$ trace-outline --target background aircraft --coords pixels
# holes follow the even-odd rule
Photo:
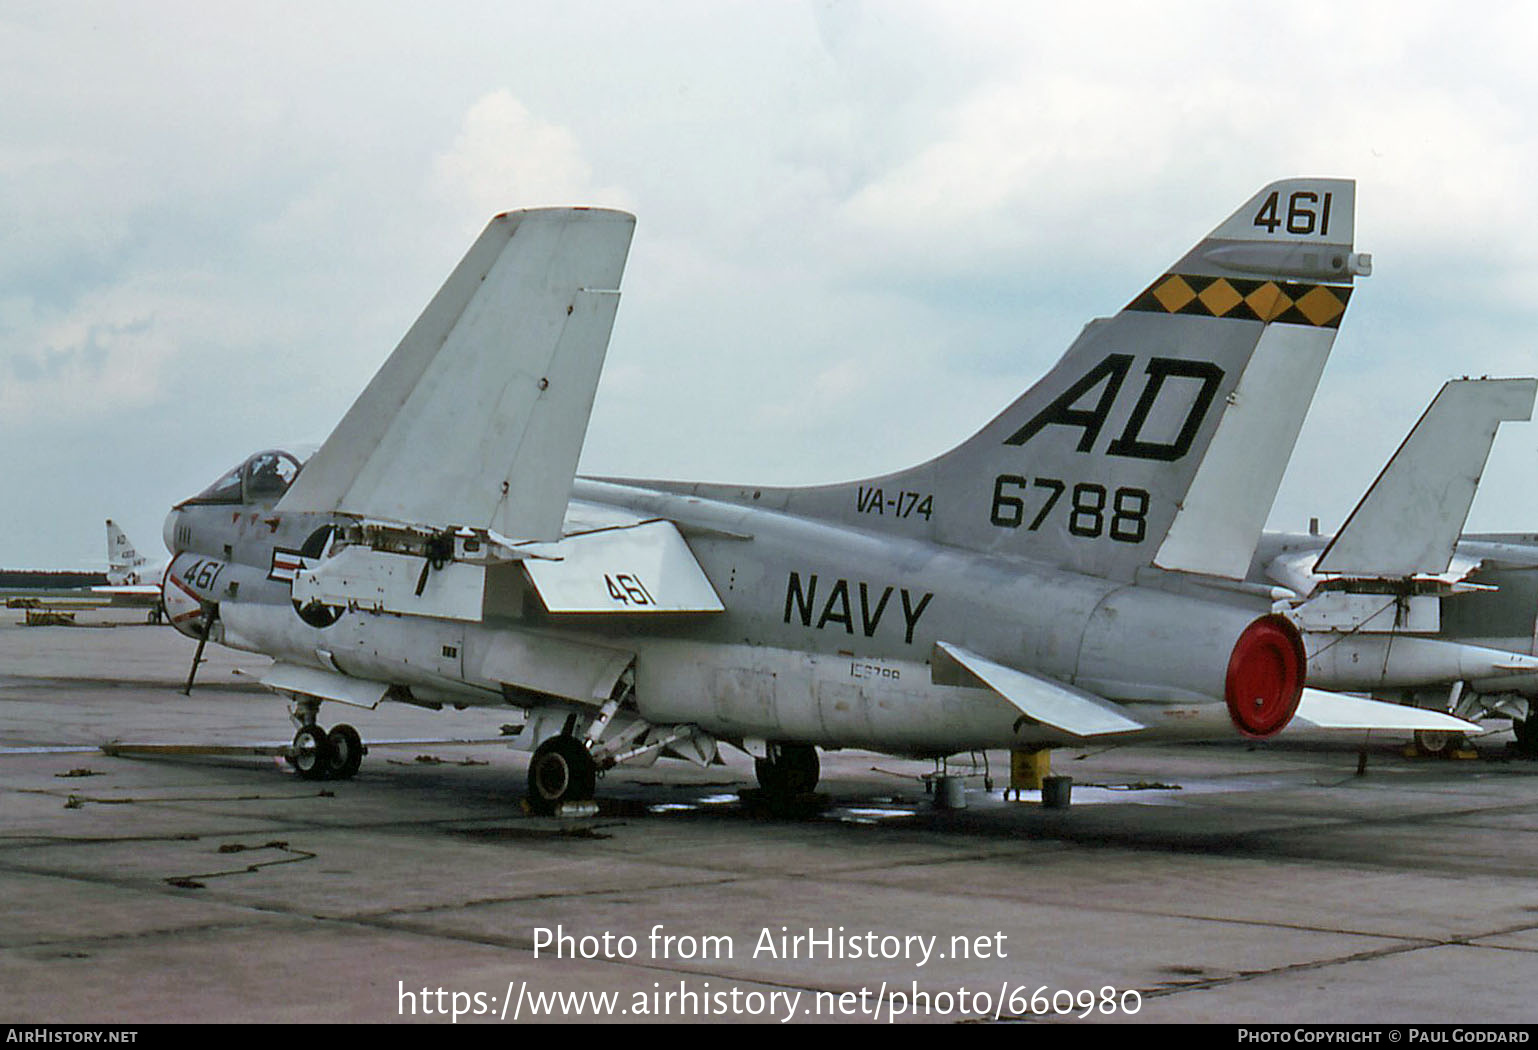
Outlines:
[[[60,615],[51,619],[29,616],[28,623],[73,622],[75,613],[109,606],[149,608],[150,623],[160,623],[162,581],[170,560],[152,563],[137,552],[120,527],[112,519],[106,519],[108,567],[105,584],[90,584],[91,579],[100,579],[101,575],[63,572],[13,573],[13,577],[54,577],[57,582],[46,585],[55,589],[27,594],[27,589],[38,587],[36,582],[28,582],[6,600],[7,606],[50,611]]]
[[[1514,720],[1519,746],[1531,753],[1538,745],[1538,676],[1532,668],[1538,617],[1538,546],[1530,535],[1460,536],[1499,423],[1530,418],[1538,379],[1462,379],[1446,384],[1336,535],[1266,534],[1258,545],[1248,579],[1286,588],[1281,603],[1303,630],[1312,674],[1351,678],[1353,689],[1474,719],[1492,714]],[[1422,732],[1416,738],[1423,750],[1440,751],[1453,742],[1446,734]]]
[[[350,776],[363,754],[356,730],[316,724],[322,702],[510,705],[525,709],[531,802],[541,811],[591,796],[600,769],[669,754],[708,764],[723,740],[754,754],[762,786],[775,793],[808,790],[818,781],[817,747],[854,747],[933,757],[986,748],[1039,748],[1086,742],[1272,736],[1297,715],[1323,727],[1467,728],[1449,717],[1305,688],[1306,656],[1297,626],[1272,610],[1273,589],[1242,581],[1356,278],[1371,267],[1352,247],[1355,184],[1342,179],[1295,179],[1268,185],[1112,317],[1091,322],[1050,373],[959,448],[905,472],[845,484],[796,489],[573,477],[613,319],[634,219],[620,212],[557,208],[495,218],[303,472],[274,451],[254,457],[168,517],[165,604],[182,631],[275,657],[262,682],[290,699],[296,767],[307,776]],[[264,457],[285,461],[278,486],[256,480]]]
[[[111,519],[106,519],[106,528],[108,564],[107,578],[109,583],[116,586],[154,583],[156,591],[169,559],[164,559],[154,562],[138,552],[123,530]]]
[[[138,552],[123,530],[111,519],[106,519],[106,534],[108,565],[107,585],[92,586],[92,593],[110,597],[113,605],[128,606],[142,606],[150,608],[150,622],[159,623],[162,617],[162,585],[170,559],[153,561]]]

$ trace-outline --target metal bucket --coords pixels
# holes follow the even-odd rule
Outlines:
[[[1042,805],[1046,808],[1068,808],[1070,804],[1072,777],[1064,775],[1045,777],[1042,783]]]
[[[937,779],[936,798],[935,804],[937,808],[951,810],[965,809],[967,804],[965,795],[966,787],[964,778],[959,776],[944,776]]]

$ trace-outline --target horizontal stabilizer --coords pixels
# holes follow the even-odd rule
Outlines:
[[[940,640],[935,645],[932,661],[932,674],[937,684],[980,686],[992,690],[1028,718],[1076,736],[1087,737],[1138,731],[1149,727],[1128,717],[1113,704],[1091,694],[1059,682],[1000,665],[958,646]]]
[[[371,709],[378,705],[390,688],[387,683],[366,680],[278,661],[258,679],[262,685],[277,692],[299,694]]]
[[[1315,727],[1327,729],[1418,731],[1422,730],[1466,733],[1482,731],[1480,725],[1436,711],[1310,688],[1305,688],[1294,718],[1294,724],[1305,722]]]
[[[107,595],[116,598],[122,597],[137,598],[158,598],[161,592],[160,586],[151,584],[141,584],[137,585],[99,585],[90,587],[91,593]]]
[[[282,511],[336,512],[411,524],[483,528],[511,537],[545,540],[558,538],[618,303],[618,288],[634,227],[634,216],[616,211],[563,208],[506,213],[493,220],[277,506]]]
[[[612,613],[635,614],[695,612],[722,612],[726,609],[677,528],[671,522],[654,520],[631,527],[611,528],[567,537],[557,543],[524,545],[521,549],[536,556],[522,563],[547,610],[552,613]]]
[[[1500,422],[1531,419],[1538,379],[1454,380],[1444,386],[1319,559],[1313,571],[1359,577],[1396,577],[1442,573],[1448,568],[1458,536],[1464,524]]]

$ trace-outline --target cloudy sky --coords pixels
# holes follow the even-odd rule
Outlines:
[[[515,207],[578,203],[626,207],[640,219],[582,467],[590,472],[783,483],[841,480],[903,467],[953,446],[1039,377],[1090,317],[1112,313],[1266,182],[1296,174],[1358,179],[1357,246],[1376,259],[1353,301],[1271,521],[1275,527],[1337,526],[1443,381],[1458,374],[1527,375],[1538,371],[1537,7],[1481,3],[1478,19],[1449,19],[1444,4],[748,3],[381,4],[11,3],[0,9],[0,203],[0,567],[101,567],[104,517],[118,518],[143,550],[156,548],[165,510],[259,447],[323,439],[493,212]],[[1538,424],[1503,430],[1470,526],[1538,530]]]

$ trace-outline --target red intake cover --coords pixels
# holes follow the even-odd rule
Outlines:
[[[1294,624],[1281,615],[1271,614],[1259,618],[1246,627],[1235,644],[1228,666],[1225,685],[1225,698],[1231,719],[1240,732],[1249,737],[1262,738],[1272,736],[1288,724],[1300,701],[1306,677],[1306,655],[1301,636]]]

